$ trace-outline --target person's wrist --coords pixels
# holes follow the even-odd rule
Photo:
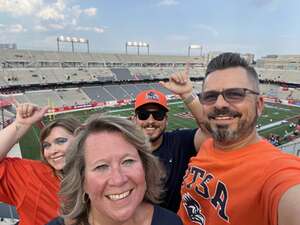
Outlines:
[[[15,120],[14,123],[14,125],[17,131],[21,129],[26,129],[31,126],[31,125],[23,123],[19,121]]]
[[[181,98],[185,105],[186,104],[187,105],[193,102],[195,98],[195,94],[194,96],[193,92],[189,92],[191,93],[188,93],[184,95],[181,96]]]

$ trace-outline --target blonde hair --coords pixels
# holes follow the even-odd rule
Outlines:
[[[159,203],[162,195],[162,182],[165,175],[158,159],[151,153],[149,141],[145,136],[141,129],[132,122],[124,118],[109,116],[103,116],[95,115],[89,118],[88,122],[78,130],[75,139],[69,149],[66,159],[66,164],[63,170],[64,174],[64,177],[62,181],[60,195],[62,199],[62,208],[61,206],[62,216],[69,221],[77,221],[73,224],[88,224],[88,216],[90,208],[90,204],[89,199],[85,199],[85,195],[83,185],[85,179],[84,175],[85,167],[85,142],[88,136],[93,133],[106,132],[114,133],[115,132],[121,133],[126,140],[136,148],[141,159],[145,173],[145,178],[147,187],[144,200],[151,203]],[[99,140],[100,142],[104,140]]]

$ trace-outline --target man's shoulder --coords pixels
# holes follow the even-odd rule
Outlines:
[[[190,135],[194,136],[197,130],[197,128],[192,129],[190,128],[177,128],[177,129],[169,131],[167,131],[164,133],[166,136],[170,136],[185,135]]]

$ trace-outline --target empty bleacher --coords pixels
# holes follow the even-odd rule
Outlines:
[[[107,85],[103,88],[106,89],[115,99],[119,100],[124,99],[130,99],[130,95],[122,88],[122,85]]]
[[[125,81],[132,80],[134,79],[129,70],[128,69],[118,68],[112,68],[111,70],[113,74],[115,74],[117,80],[121,81]]]
[[[61,107],[65,105],[64,103],[58,95],[54,91],[50,90],[41,90],[43,91],[39,91],[25,92],[25,95],[28,100],[33,103],[40,106]]]
[[[135,99],[135,97],[140,91],[141,90],[137,88],[136,85],[132,84],[124,84],[123,86],[122,84],[122,89],[123,89],[127,92],[131,99]]]
[[[111,101],[115,101],[118,100],[114,98],[107,90],[102,87],[104,86],[93,86],[91,87],[83,87],[82,89],[86,94],[92,101],[103,102]]]
[[[57,89],[56,92],[57,96],[59,96],[63,103],[63,105],[70,106],[87,104],[91,102],[91,100],[81,89],[77,88],[70,88],[68,89]]]

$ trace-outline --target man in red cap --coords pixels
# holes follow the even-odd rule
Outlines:
[[[180,195],[180,189],[182,180],[190,158],[195,155],[200,146],[202,135],[200,135],[200,129],[181,129],[168,132],[165,131],[168,123],[168,117],[167,113],[169,110],[166,96],[162,93],[156,90],[147,90],[139,93],[136,97],[134,121],[142,128],[144,132],[149,138],[151,145],[151,149],[154,155],[158,156],[164,165],[167,173],[167,176],[165,182],[165,195],[163,199],[162,206],[171,210],[177,212],[181,198]]]

